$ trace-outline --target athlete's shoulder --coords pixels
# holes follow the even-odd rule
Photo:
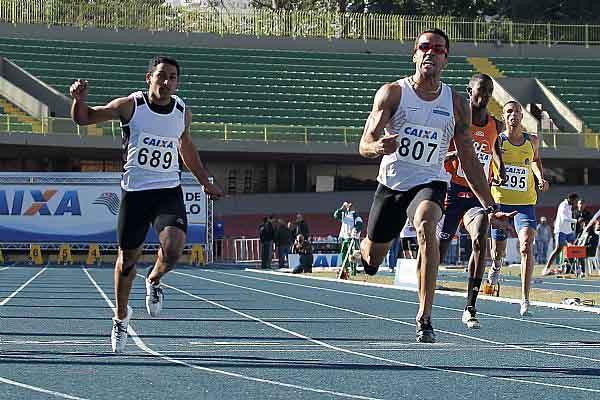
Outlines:
[[[378,90],[375,96],[375,104],[382,108],[391,108],[395,109],[400,103],[402,92],[402,87],[399,81],[384,83]]]
[[[185,102],[180,97],[176,95],[172,95],[171,97],[175,102],[175,108],[180,112],[184,114],[185,114],[185,107],[186,109]]]

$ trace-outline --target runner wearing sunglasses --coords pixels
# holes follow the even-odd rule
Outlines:
[[[375,194],[368,221],[367,237],[361,242],[361,251],[365,273],[374,275],[385,256],[393,239],[397,237],[406,220],[410,219],[416,229],[419,248],[418,264],[419,294],[419,308],[416,318],[416,341],[421,342],[435,343],[435,336],[431,321],[432,304],[435,291],[438,265],[440,260],[436,226],[441,217],[449,176],[444,169],[444,161],[451,139],[455,142],[457,154],[469,185],[482,204],[481,212],[489,215],[493,224],[500,223],[505,225],[508,215],[498,211],[482,168],[474,150],[473,141],[469,128],[471,123],[471,111],[465,99],[440,80],[442,72],[448,63],[449,39],[444,31],[432,28],[420,34],[416,40],[412,59],[416,67],[413,75],[382,86],[376,93],[372,110],[366,122],[359,148],[360,154],[368,159],[382,156],[378,177],[379,184]]]

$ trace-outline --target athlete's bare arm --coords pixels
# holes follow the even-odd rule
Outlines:
[[[215,199],[222,197],[224,194],[219,187],[210,182],[208,174],[201,160],[197,149],[194,143],[193,143],[190,131],[191,117],[191,112],[186,108],[185,129],[179,141],[179,153],[186,167],[204,187],[204,190],[210,198]]]
[[[544,179],[543,168],[541,159],[539,155],[539,139],[537,135],[530,134],[531,141],[533,146],[534,154],[534,159],[531,166],[534,174],[537,180],[538,184],[538,189],[542,192],[548,191],[549,187],[549,182]]]
[[[495,203],[492,197],[482,166],[477,157],[474,149],[472,136],[470,132],[471,118],[471,110],[466,100],[460,95],[453,91],[453,101],[455,120],[455,125],[454,140],[459,160],[464,171],[466,179],[471,189],[476,195],[485,208]]]
[[[493,160],[498,170],[499,174],[500,181],[495,183],[500,184],[506,182],[506,172],[502,155],[501,147],[499,137],[497,137],[493,147],[492,153]],[[495,118],[494,119],[496,126],[496,131],[499,133],[503,132],[506,129],[504,123]]]
[[[382,86],[376,93],[372,110],[366,122],[359,146],[359,151],[362,156],[368,158],[376,158],[382,155],[391,154],[397,150],[398,144],[396,140],[398,134],[384,135],[384,128],[387,124],[400,103],[401,91],[399,84],[395,83],[389,83]]]
[[[134,108],[133,98],[125,97],[115,99],[103,106],[89,107],[86,102],[89,89],[88,81],[79,79],[74,82],[70,87],[70,93],[74,100],[71,109],[71,114],[73,121],[80,125],[88,125],[115,119],[119,119],[126,122],[130,120],[132,116]]]

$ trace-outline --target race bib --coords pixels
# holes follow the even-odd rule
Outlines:
[[[178,138],[168,137],[162,137],[143,132],[140,135],[134,156],[136,165],[144,169],[156,172],[171,172],[179,170],[178,157]]]
[[[525,167],[514,166],[510,165],[505,165],[507,180],[501,187],[510,190],[524,192],[528,191],[528,181],[529,169]]]
[[[442,129],[428,127],[417,125],[407,124],[402,129],[397,139],[399,146],[397,150],[398,159],[423,167],[430,167],[439,163],[439,147],[441,138],[443,134]]]
[[[476,154],[480,163],[482,164],[486,178],[490,179],[489,178],[490,170],[490,166],[492,157],[490,154],[482,152],[476,152]],[[460,164],[457,173],[459,177],[465,178],[465,175],[461,165]]]

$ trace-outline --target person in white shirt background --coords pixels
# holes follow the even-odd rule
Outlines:
[[[552,272],[550,268],[553,262],[568,243],[572,243],[575,239],[575,224],[577,223],[577,219],[573,218],[573,210],[579,200],[579,196],[575,193],[571,193],[559,204],[554,224],[555,246],[550,256],[542,273],[542,275],[548,275]]]

